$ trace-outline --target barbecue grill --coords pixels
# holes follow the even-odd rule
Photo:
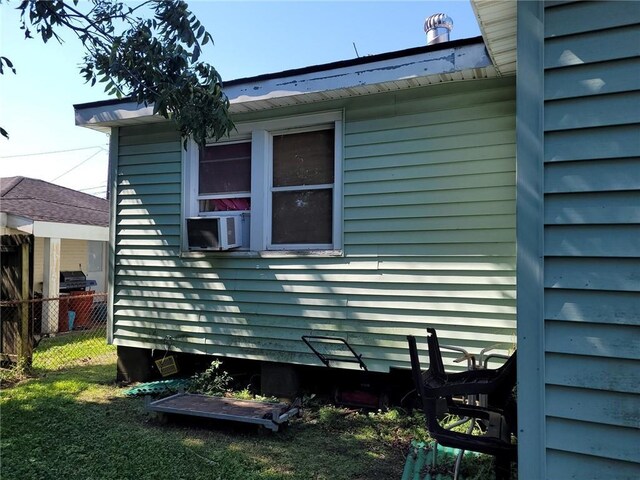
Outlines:
[[[58,332],[64,332],[68,330],[76,329],[89,328],[93,309],[93,291],[87,291],[88,287],[94,286],[98,283],[94,280],[88,280],[82,271],[60,271],[60,284],[59,288],[60,296],[60,303]],[[74,313],[73,318],[69,316],[72,311]]]
[[[81,291],[85,291],[88,287],[97,285],[96,280],[87,280],[86,275],[81,271],[60,271],[60,286],[59,288],[61,293],[67,293]]]

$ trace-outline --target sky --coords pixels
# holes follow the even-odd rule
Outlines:
[[[454,20],[451,40],[476,36],[480,34],[469,0],[429,1],[239,1],[189,0],[190,7],[215,40],[205,47],[202,59],[214,65],[225,81],[240,78],[420,46],[426,44],[423,26],[425,18],[434,13],[446,13]],[[10,133],[9,141],[0,136],[0,177],[23,176],[41,179],[98,196],[105,196],[107,180],[108,135],[74,125],[73,105],[108,99],[102,88],[86,85],[78,70],[83,57],[82,45],[68,34],[62,46],[53,40],[44,45],[40,39],[25,40],[19,25],[18,0],[5,0],[0,3],[0,55],[10,58],[17,71],[16,76],[7,71],[0,78],[0,125]]]

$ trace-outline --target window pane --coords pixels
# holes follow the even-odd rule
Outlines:
[[[106,242],[96,241],[87,241],[88,249],[88,272],[100,272],[104,270],[104,249]]]
[[[208,199],[199,201],[199,211],[202,212],[231,211],[246,211],[250,210],[250,198],[221,198],[219,199]]]
[[[199,164],[199,195],[238,192],[249,192],[251,187],[251,142],[244,143],[213,145],[201,149]]]
[[[332,189],[322,189],[320,190],[292,191],[273,193],[272,234],[272,244],[332,244]]]
[[[275,136],[273,140],[273,187],[305,185],[334,184],[334,130],[325,130]]]

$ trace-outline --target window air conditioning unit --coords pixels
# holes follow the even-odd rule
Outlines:
[[[188,249],[196,251],[225,250],[240,247],[242,243],[242,219],[241,215],[234,215],[230,216],[214,216],[186,218],[187,225]]]

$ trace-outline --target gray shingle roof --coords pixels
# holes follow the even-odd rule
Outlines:
[[[63,187],[41,180],[24,177],[9,177],[0,179],[0,212],[26,217],[32,220],[86,225],[109,226],[109,202],[104,199]]]

